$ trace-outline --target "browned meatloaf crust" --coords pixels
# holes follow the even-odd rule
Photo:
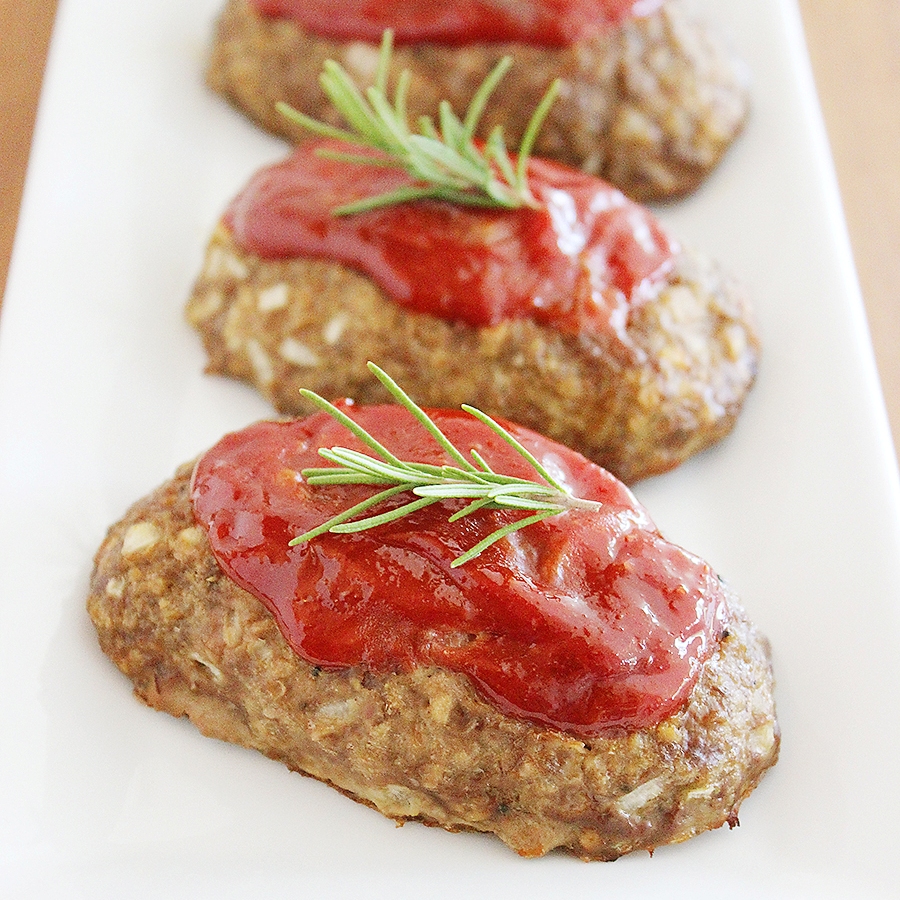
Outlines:
[[[586,741],[507,717],[478,698],[466,678],[434,667],[399,675],[378,675],[359,670],[323,671],[304,662],[291,651],[265,607],[220,572],[202,529],[194,523],[189,495],[190,465],[137,505],[109,533],[97,554],[88,606],[103,649],[133,682],[137,696],[154,708],[191,719],[204,734],[254,748],[296,770],[326,782],[398,821],[412,819],[449,829],[493,832],[522,856],[537,856],[562,847],[585,859],[612,859],[630,851],[684,840],[699,832],[737,821],[738,807],[777,758],[779,742],[767,645],[732,599],[726,637],[704,668],[685,708],[655,727]]]
[[[411,121],[422,114],[435,116],[440,100],[447,99],[460,115],[482,80],[501,57],[509,53],[516,62],[487,107],[482,130],[484,134],[501,123],[512,147],[518,146],[528,118],[554,77],[562,78],[562,92],[543,128],[534,152],[606,178],[636,200],[668,199],[693,190],[719,160],[743,126],[749,108],[745,66],[703,24],[691,19],[679,2],[669,2],[658,12],[566,49],[535,48],[517,44],[475,44],[460,49],[424,44],[396,48],[391,70],[409,69],[413,76],[410,92]],[[338,124],[317,79],[325,59],[340,62],[360,84],[372,83],[378,49],[360,42],[338,42],[311,35],[290,21],[263,18],[244,0],[229,0],[218,22],[207,76],[209,85],[269,131],[295,141],[308,135],[277,113],[274,105],[281,100],[312,116]]]
[[[203,269],[187,306],[187,319],[200,332],[209,359],[207,371],[246,380],[255,385],[282,413],[309,414],[298,392],[302,386],[331,399],[348,395],[362,402],[386,402],[388,398],[365,366],[370,359],[389,372],[422,406],[456,407],[465,402],[517,422],[578,450],[628,483],[670,469],[729,433],[757,372],[759,344],[745,293],[709,262],[684,250],[660,294],[631,313],[624,341],[612,336],[566,334],[523,318],[480,329],[403,309],[365,276],[334,262],[305,259],[265,260],[240,250],[225,227],[219,226],[211,239]]]

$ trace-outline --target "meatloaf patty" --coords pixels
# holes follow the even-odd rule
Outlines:
[[[677,255],[675,267],[658,294],[634,308],[624,329],[606,334],[569,334],[527,319],[508,320],[491,327],[475,327],[402,308],[368,278],[336,262],[309,259],[267,260],[241,250],[224,224],[219,226],[210,241],[203,269],[187,306],[187,319],[200,332],[208,357],[207,371],[250,381],[283,413],[301,415],[310,412],[297,391],[305,387],[329,398],[352,396],[363,402],[384,402],[388,397],[366,368],[370,359],[387,369],[422,406],[456,407],[465,401],[526,426],[575,449],[629,483],[668,470],[724,437],[732,428],[757,372],[759,344],[745,292],[710,262],[685,250]]]
[[[679,2],[666,2],[660,10],[567,48],[553,49],[515,44],[475,44],[460,48],[426,44],[397,47],[391,71],[411,70],[410,115],[436,115],[439,101],[445,98],[461,114],[477,87],[501,57],[511,55],[516,63],[490,102],[482,123],[483,135],[500,123],[511,145],[517,147],[530,115],[554,77],[562,78],[562,90],[538,139],[534,153],[598,174],[637,200],[667,199],[693,190],[716,164],[741,129],[749,111],[746,68],[705,25],[694,20]],[[229,0],[217,24],[208,72],[208,84],[268,130],[296,142],[307,135],[275,110],[281,100],[318,119],[339,124],[317,81],[325,59],[334,59],[364,85],[373,81],[379,49],[365,43],[332,41],[309,33],[289,20],[261,17],[246,0]]]
[[[297,771],[321,780],[398,821],[415,820],[449,829],[493,832],[520,855],[533,857],[561,847],[583,858],[609,860],[636,849],[652,849],[737,820],[739,806],[777,756],[779,742],[767,645],[730,594],[726,635],[705,665],[685,707],[658,725],[629,733],[617,730],[588,741],[509,717],[480,699],[465,676],[432,667],[387,676],[357,669],[327,671],[308,664],[292,652],[265,606],[224,576],[211,552],[204,530],[195,523],[189,494],[191,466],[183,466],[172,480],[138,503],[109,532],[97,554],[88,604],[103,649],[133,682],[136,695],[150,706],[177,716],[188,716],[204,734],[256,749]]]

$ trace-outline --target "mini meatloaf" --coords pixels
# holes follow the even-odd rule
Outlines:
[[[136,695],[151,707],[188,718],[205,734],[255,749],[301,773],[315,777],[400,822],[414,820],[456,831],[493,832],[520,855],[534,857],[560,847],[586,859],[610,860],[631,851],[684,840],[704,830],[737,823],[738,808],[777,756],[779,743],[768,648],[729,593],[724,637],[705,664],[685,706],[657,725],[628,733],[620,730],[587,740],[509,717],[481,699],[465,676],[432,666],[387,676],[357,669],[323,670],[305,662],[291,650],[264,605],[224,575],[210,550],[205,530],[196,524],[190,498],[191,466],[184,466],[172,480],[132,508],[109,532],[97,554],[88,604],[103,649],[134,684]]]
[[[760,348],[749,303],[743,289],[700,255],[681,250],[661,290],[631,311],[623,333],[570,334],[524,317],[478,328],[405,308],[387,296],[371,279],[337,262],[305,258],[265,259],[240,249],[224,223],[216,229],[207,250],[205,263],[187,306],[187,319],[200,334],[208,357],[207,372],[249,381],[283,413],[301,415],[311,411],[298,392],[305,387],[329,398],[351,396],[362,402],[384,402],[388,397],[366,369],[370,359],[389,371],[420,405],[453,408],[464,402],[520,423],[581,452],[627,483],[669,470],[729,434],[756,375]]]
[[[570,47],[559,49],[500,43],[452,47],[426,44],[397,47],[392,71],[411,70],[410,111],[415,115],[436,115],[439,101],[446,98],[460,115],[478,86],[501,57],[511,55],[516,62],[491,103],[483,121],[482,134],[501,124],[512,148],[518,145],[529,117],[554,77],[562,78],[562,91],[538,140],[534,153],[598,174],[637,200],[660,200],[684,194],[694,189],[717,163],[742,128],[749,109],[746,68],[704,24],[693,21],[679,2],[666,2],[661,9]],[[318,76],[326,59],[334,59],[364,84],[373,80],[379,49],[364,43],[332,41],[309,33],[288,20],[263,17],[245,0],[229,0],[218,22],[207,78],[210,86],[268,130],[296,142],[307,136],[275,110],[281,100],[316,118],[336,124],[333,110],[319,87]]]

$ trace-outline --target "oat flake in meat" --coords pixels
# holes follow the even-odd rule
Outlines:
[[[215,534],[219,552],[235,537],[256,546],[246,523],[229,532],[227,510],[200,500],[206,487],[231,477],[222,466],[275,435],[284,447],[258,470],[265,495],[279,481],[278,496],[292,497],[282,470],[314,453],[323,427],[315,417],[300,423],[262,423],[225,440],[197,466],[192,500],[192,466],[186,466],[112,527],[97,554],[88,604],[103,649],[134,684],[136,695],[154,708],[191,719],[204,734],[254,748],[300,772],[315,777],[396,820],[493,833],[521,855],[535,857],[559,847],[586,859],[610,860],[630,851],[681,841],[707,829],[736,824],[739,807],[777,757],[779,740],[767,641],[752,627],[735,596],[701,562],[664,542],[624,487],[570,452],[517,429],[514,434],[542,459],[554,456],[567,483],[597,485],[579,496],[602,498],[617,540],[601,542],[627,595],[641,582],[645,604],[668,603],[657,580],[679,559],[688,565],[684,589],[706,597],[714,616],[689,627],[710,635],[683,700],[640,725],[562,729],[508,714],[451,663],[327,666],[311,663],[297,653],[263,600],[235,584],[212,551],[209,535]],[[368,564],[374,591],[396,602],[389,569],[376,565],[369,544],[386,539],[384,560],[411,552],[432,531],[419,531],[426,519],[410,518],[406,544],[399,526],[297,547],[294,559],[264,552],[290,567],[348,552],[343,541],[361,541],[366,553],[342,574],[328,563],[331,579],[356,578]],[[541,560],[571,527],[562,516],[517,532],[516,545],[499,542],[444,583],[443,594],[471,578],[487,577],[503,559],[546,570]],[[429,644],[415,649],[448,661],[472,645],[437,623]],[[346,408],[383,441],[403,428],[375,428],[389,413]],[[316,488],[304,487],[285,515],[310,516]],[[319,602],[311,592],[297,607],[314,632]],[[579,579],[577,559],[596,558],[580,541],[565,559]],[[634,552],[632,542],[658,548],[664,568]],[[566,605],[548,595],[547,614],[567,618]],[[482,440],[489,462],[510,452]],[[544,631],[550,621],[528,614],[529,627]],[[272,499],[265,516],[282,516],[281,500]],[[424,604],[442,603],[419,583]],[[327,617],[351,599],[347,599],[321,608]],[[511,619],[510,639],[526,626]],[[217,518],[212,532],[205,521],[210,509]],[[598,601],[572,594],[566,603]],[[243,569],[255,592],[262,583]],[[444,416],[438,421],[445,429],[458,420]],[[273,519],[266,529],[280,533]]]
[[[437,43],[413,43],[398,47],[392,71],[411,70],[410,113],[435,116],[440,99],[447,99],[460,114],[478,86],[502,55],[512,55],[516,64],[484,121],[483,135],[501,123],[512,147],[518,145],[529,114],[554,77],[563,79],[563,93],[539,139],[535,153],[598,174],[637,200],[660,200],[680,196],[694,189],[713,168],[742,129],[748,113],[748,79],[746,68],[707,23],[697,21],[678,0],[673,0],[646,15],[635,17],[564,47],[552,47],[506,42],[448,46]],[[294,141],[307,137],[276,111],[275,105],[282,100],[314,117],[335,121],[317,81],[324,60],[334,58],[364,84],[372,80],[377,62],[377,42],[322,38],[285,17],[264,16],[250,0],[228,0],[217,25],[207,75],[209,84],[266,129]]]

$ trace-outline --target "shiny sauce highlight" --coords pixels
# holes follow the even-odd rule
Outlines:
[[[196,518],[206,529],[216,558],[229,577],[268,606],[293,650],[308,663],[325,667],[359,667],[381,673],[407,672],[418,666],[439,666],[467,676],[482,697],[506,714],[577,735],[590,736],[615,728],[636,729],[658,723],[681,707],[721,635],[726,609],[721,585],[707,564],[664,540],[628,489],[605,471],[569,449],[514,425],[508,428],[576,495],[603,502],[600,512],[569,511],[530,526],[491,546],[473,561],[451,569],[452,560],[520,512],[482,510],[450,525],[446,518],[465,501],[446,501],[353,536],[326,534],[293,548],[288,541],[376,491],[372,486],[309,487],[299,475],[301,468],[325,464],[316,451],[322,446],[364,447],[332,418],[321,412],[301,421],[260,423],[223,439],[197,463],[191,490]],[[404,409],[394,406],[357,407],[345,400],[341,407],[400,457],[434,465],[446,462],[445,453]],[[525,478],[537,477],[519,455],[485,426],[463,412],[432,411],[433,418],[460,449],[477,448],[495,470]],[[407,502],[401,494],[387,503]]]
[[[267,259],[306,257],[332,259],[367,275],[396,302],[412,310],[479,327],[524,317],[569,333],[623,330],[631,308],[653,295],[672,268],[678,248],[652,214],[600,179],[547,160],[529,160],[528,181],[540,208],[491,210],[436,201],[408,203],[348,216],[334,216],[334,207],[411,184],[407,174],[386,168],[328,160],[315,152],[329,142],[311,141],[301,144],[288,159],[259,172],[226,211],[225,222],[241,249]]]
[[[661,6],[662,0],[251,0],[252,5],[261,15],[291,19],[311,33],[336,40],[356,40],[379,43],[385,28],[394,29],[396,43],[434,43],[458,46],[478,42],[514,42],[540,46],[558,47],[573,44],[630,18],[649,14]]]

